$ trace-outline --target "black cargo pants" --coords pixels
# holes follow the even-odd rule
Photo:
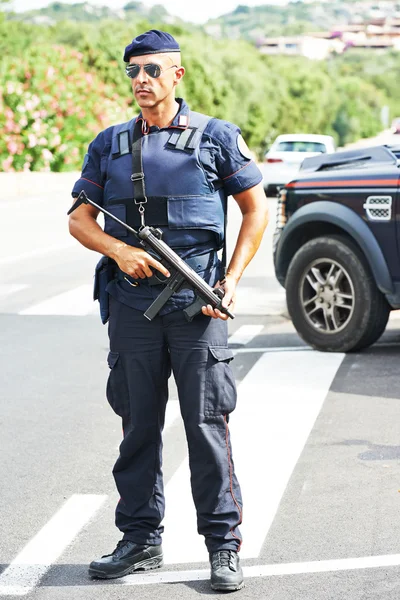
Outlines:
[[[191,323],[187,322],[182,311],[173,312],[149,322],[142,313],[125,305],[110,297],[110,319],[109,324],[110,352],[108,358],[110,373],[107,385],[107,398],[112,408],[122,419],[124,436],[113,472],[120,497],[116,512],[116,525],[123,533],[125,539],[141,544],[160,544],[163,530],[164,502],[162,471],[162,432],[168,395],[168,379],[172,371],[175,377],[188,445],[193,499],[196,507],[199,534],[204,535],[208,552],[224,549],[238,550],[242,540],[237,526],[241,523],[242,505],[240,488],[234,472],[228,426],[229,415],[236,406],[236,390],[234,378],[229,364],[233,357],[232,351],[227,347],[227,323],[219,319],[215,320],[200,314]]]

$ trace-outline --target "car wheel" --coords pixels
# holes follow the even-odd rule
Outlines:
[[[313,347],[321,351],[344,352],[359,350],[372,344],[382,335],[388,320],[390,308],[385,298],[378,288],[363,254],[356,245],[342,235],[315,238],[303,245],[294,256],[290,264],[285,282],[288,310],[297,331],[304,340]]]

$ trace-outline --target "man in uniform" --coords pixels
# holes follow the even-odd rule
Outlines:
[[[211,585],[214,590],[234,591],[243,587],[243,576],[238,557],[241,541],[242,503],[240,489],[234,470],[228,425],[229,415],[236,405],[236,387],[229,363],[233,357],[227,343],[227,315],[207,305],[190,322],[182,311],[193,302],[193,293],[187,289],[176,293],[151,322],[142,315],[164,287],[154,284],[154,274],[168,278],[169,272],[156,258],[145,251],[128,231],[106,216],[104,232],[97,222],[98,211],[90,205],[82,205],[70,216],[70,233],[86,247],[102,254],[116,267],[107,285],[109,301],[110,373],[107,386],[107,398],[113,409],[122,418],[123,439],[113,472],[120,497],[116,510],[116,525],[124,535],[113,552],[92,562],[88,570],[91,577],[108,578],[120,577],[137,570],[148,570],[162,565],[161,537],[163,530],[164,502],[162,472],[162,436],[170,373],[174,373],[188,444],[192,491],[197,513],[198,530],[205,538],[211,565]],[[135,38],[125,49],[126,74],[131,78],[133,94],[141,110],[139,117],[100,132],[89,146],[81,176],[73,188],[73,198],[83,189],[91,199],[135,228],[145,225],[160,227],[166,242],[213,287],[222,287],[224,291],[223,305],[233,311],[235,302],[235,288],[244,270],[259,246],[268,218],[260,171],[255,164],[237,126],[190,110],[184,100],[175,97],[175,89],[184,75],[178,43],[169,33],[151,30]],[[242,213],[242,223],[232,257],[226,271],[218,251],[224,248],[227,201],[229,194],[234,197]],[[141,147],[142,173],[132,173],[132,140],[139,135]],[[138,181],[145,186],[145,197],[136,196]]]

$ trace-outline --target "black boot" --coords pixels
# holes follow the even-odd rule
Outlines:
[[[163,566],[163,555],[161,545],[139,545],[131,541],[125,540],[121,540],[115,549],[112,553],[92,562],[89,566],[89,575],[94,578],[109,579],[122,577],[136,571],[144,571],[157,568]]]
[[[239,557],[237,552],[230,550],[220,550],[210,554],[211,572],[211,589],[218,591],[235,591],[240,589],[244,586],[243,577],[243,573],[239,561]]]

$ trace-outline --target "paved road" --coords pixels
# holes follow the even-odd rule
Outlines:
[[[113,512],[117,497],[110,474],[120,439],[120,423],[105,402],[107,337],[90,300],[90,282],[96,257],[68,239],[64,215],[70,203],[67,192],[51,195],[37,191],[22,200],[3,200],[0,230],[0,332],[1,374],[0,429],[1,448],[0,475],[1,484],[0,597],[26,597],[40,600],[142,598],[189,599],[204,595],[223,597],[209,591],[207,558],[202,541],[196,534],[195,516],[190,497],[186,446],[173,382],[167,416],[164,463],[167,504],[164,541],[166,564],[160,571],[109,582],[93,582],[87,578],[87,563],[93,558],[111,551],[119,537],[113,525]],[[235,462],[245,501],[242,559],[247,578],[246,586],[236,597],[275,600],[369,600],[398,598],[400,586],[399,460],[400,456],[398,414],[400,391],[397,372],[400,336],[399,322],[393,319],[381,342],[365,353],[346,356],[316,353],[303,344],[284,315],[283,293],[272,277],[269,231],[260,252],[243,280],[236,320],[230,324],[230,343],[237,353],[233,363],[239,391],[238,408],[230,420]],[[231,210],[229,248],[238,226],[238,212]]]

